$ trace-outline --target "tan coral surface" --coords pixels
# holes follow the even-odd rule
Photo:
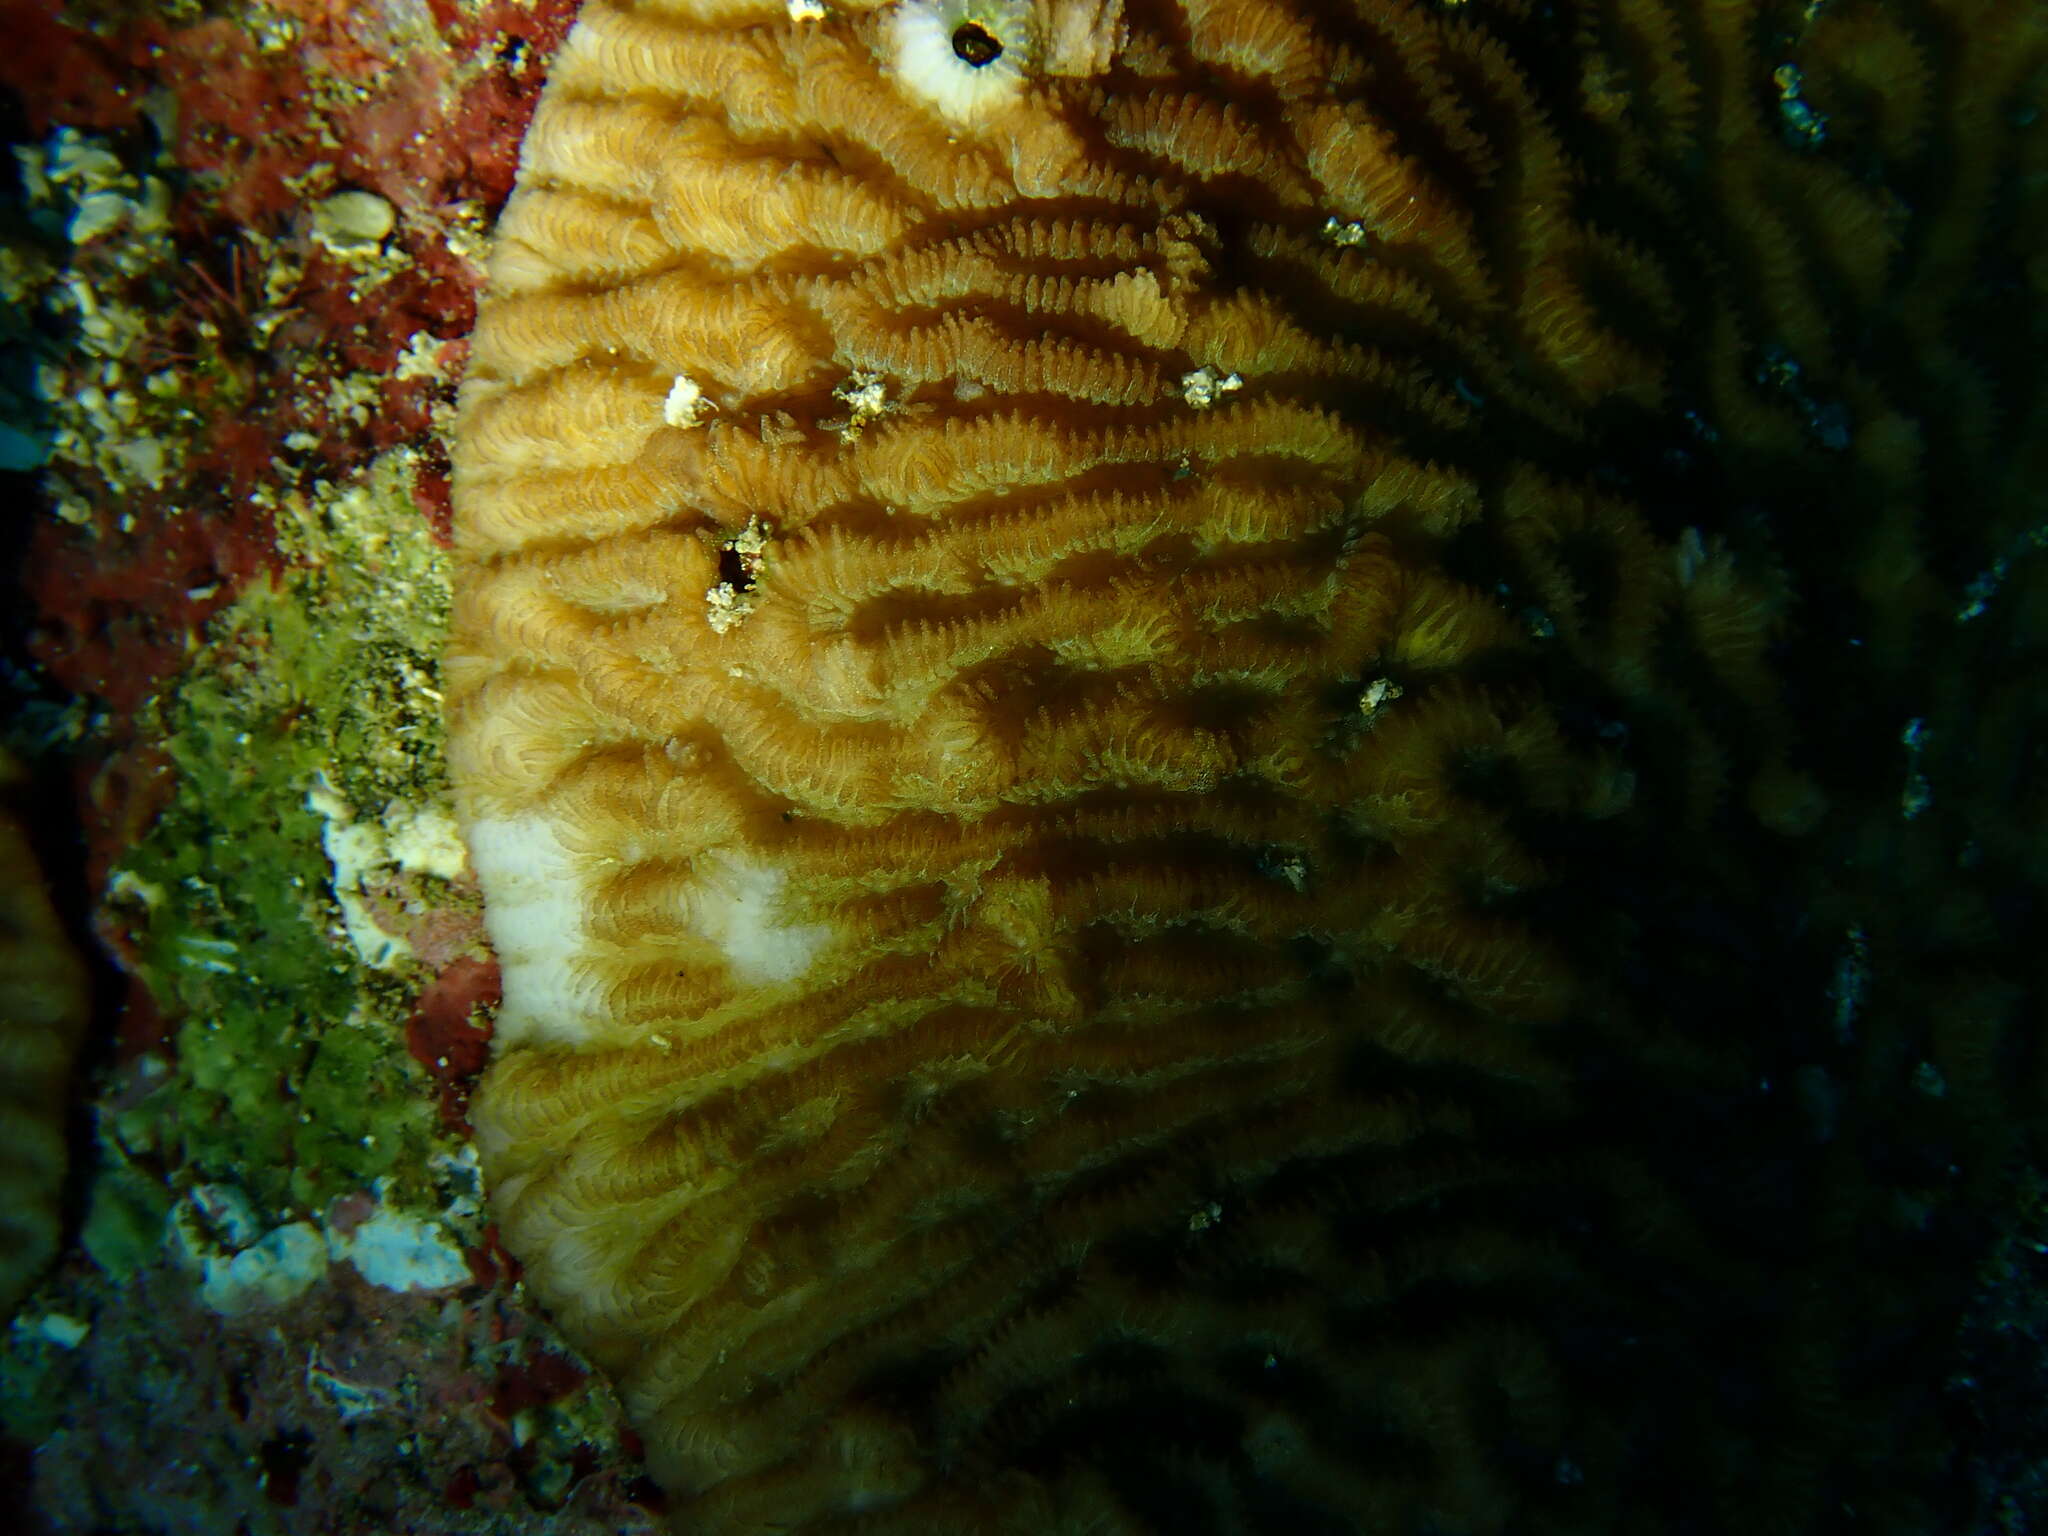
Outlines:
[[[61,1229],[61,1203],[67,1158],[66,1117],[70,1071],[86,1026],[89,1002],[85,967],[58,921],[29,838],[17,815],[0,807],[0,1128],[0,1314],[8,1316],[56,1253]],[[12,792],[22,774],[18,763],[0,750],[0,793]]]
[[[1669,410],[1666,348],[1711,335],[1702,384],[1782,436],[1790,411],[1752,399],[1739,334],[1770,283],[1682,289],[1673,263],[1572,212],[1578,179],[1548,97],[1455,5],[907,0],[885,9],[748,0],[593,0],[558,61],[502,225],[458,427],[451,760],[506,988],[476,1125],[507,1243],[570,1334],[616,1377],[684,1531],[1153,1529],[1196,1507],[1248,1529],[1535,1529],[1544,1499],[1620,1510],[1629,1389],[1574,1393],[1606,1370],[1680,1382],[1675,1360],[1567,1366],[1556,1343],[1671,1256],[1709,1288],[1721,1275],[1655,1180],[1582,1129],[1570,1036],[1585,988],[1538,921],[1547,872],[1528,829],[1589,824],[1628,806],[1633,782],[1592,732],[1545,706],[1531,653],[1551,639],[1598,688],[1660,714],[1682,745],[1693,821],[1725,802],[1731,765],[1658,672],[1673,644],[1738,731],[1755,801],[1793,832],[1823,809],[1784,757],[1764,652],[1777,601],[1770,576],[1600,487],[1585,446],[1599,409]],[[1686,45],[1660,6],[1587,8],[1642,89],[1612,171],[1627,229],[1685,227],[1655,166],[1713,134],[1781,155],[1726,72],[1749,64],[1747,7],[1720,7]],[[1519,613],[1466,574],[1479,527],[1527,579]],[[1588,64],[1586,118],[1614,109]]]

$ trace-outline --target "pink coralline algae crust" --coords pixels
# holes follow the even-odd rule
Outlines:
[[[407,1027],[407,1046],[414,1059],[433,1077],[440,1091],[443,1124],[467,1132],[468,1095],[487,1060],[491,1032],[487,1017],[503,996],[497,963],[472,956],[460,956],[443,968],[420,996]]]
[[[174,1142],[124,1142],[195,1027],[192,1002],[164,990],[148,956],[152,920],[187,894],[121,883],[187,784],[162,724],[199,669],[262,669],[288,631],[246,617],[223,643],[223,623],[322,562],[363,557],[330,534],[334,504],[399,465],[397,504],[443,546],[449,524],[444,426],[475,310],[484,233],[511,186],[520,137],[576,1],[212,0],[141,6],[86,0],[0,0],[0,81],[41,153],[68,133],[103,149],[168,196],[147,264],[123,232],[78,239],[58,256],[65,277],[148,321],[118,359],[154,448],[153,473],[122,475],[84,449],[52,461],[53,511],[36,525],[20,578],[30,600],[26,642],[47,694],[77,700],[71,749],[90,921],[114,967],[80,1144],[88,1182],[120,1169],[120,1198],[82,1189],[76,1215],[86,1233],[22,1310],[1,1386],[13,1433],[0,1436],[0,1528],[70,1532],[633,1536],[656,1529],[659,1508],[613,1400],[526,1305],[513,1265],[477,1217],[446,1217],[468,1277],[424,1292],[376,1285],[338,1258],[291,1299],[222,1310],[204,1297],[192,1258],[158,1242],[163,1210],[144,1202],[130,1263],[106,1263],[136,1181],[158,1180],[162,1207],[201,1204]],[[497,995],[497,970],[482,948],[474,883],[386,862],[364,871],[353,894],[362,919],[403,945],[403,965],[369,963],[325,891],[336,962],[359,971],[363,1010],[389,1028],[445,1148],[459,1146]],[[289,1222],[338,1243],[403,1205],[379,1183],[306,1209],[261,1208],[262,1228]],[[389,230],[350,242],[321,223],[334,198],[360,194],[389,210]],[[51,398],[76,401],[109,355],[76,350],[56,360]],[[292,714],[250,706],[268,731],[245,748],[253,768],[294,743]],[[375,824],[387,807],[343,782],[358,823]],[[345,1035],[355,1015],[306,1021]],[[251,1241],[221,1235],[216,1261]]]

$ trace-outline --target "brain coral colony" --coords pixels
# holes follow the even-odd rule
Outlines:
[[[73,783],[81,838],[35,827],[56,913],[11,855],[5,904],[100,955],[62,1185],[54,1161],[53,1029],[9,1013],[5,1062],[12,1222],[60,1251],[3,1256],[22,1293],[0,1353],[6,1495],[54,1532],[652,1532],[1188,1532],[2011,1531],[2048,1516],[2048,1213],[2038,1169],[2048,590],[2048,20],[2036,0],[590,0],[427,0],[0,0],[18,175],[3,238],[8,462],[39,473],[48,506],[27,540],[7,743],[43,783]]]
[[[456,432],[450,766],[505,984],[475,1130],[503,1239],[566,1332],[615,1380],[682,1532],[1920,1530],[1955,1515],[1970,1475],[1934,1393],[1997,1186],[2040,1110],[2038,951],[2021,941],[2041,862],[2044,391],[2036,362],[2048,271],[2048,20],[2032,0],[1819,5],[1226,0],[590,1],[555,65],[496,244]]]
[[[6,746],[79,814],[28,824],[68,929],[101,959],[75,1099],[56,1080],[61,963],[36,881],[0,824],[0,1114],[6,1126],[0,1284],[15,1307],[0,1346],[0,1531],[541,1533],[606,1536],[654,1527],[613,1399],[517,1290],[480,1211],[464,1110],[494,983],[443,781],[437,681],[447,602],[445,434],[491,210],[509,190],[519,137],[569,16],[565,5],[106,4],[0,0],[0,100],[12,139],[0,240],[6,466],[40,474],[46,508],[31,530],[10,501]],[[53,1159],[69,1115],[71,1179]]]

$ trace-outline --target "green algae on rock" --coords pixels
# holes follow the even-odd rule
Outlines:
[[[405,870],[396,859],[350,864],[341,889],[328,851],[337,819],[405,805],[409,825],[443,793],[434,655],[446,605],[446,566],[412,500],[410,454],[388,454],[357,481],[277,505],[280,547],[294,562],[278,580],[253,583],[216,621],[182,681],[152,702],[162,747],[162,810],[111,875],[108,904],[133,964],[178,1030],[169,1070],[157,1094],[159,1151],[196,1177],[237,1179],[269,1211],[304,1210],[381,1178],[419,1179],[435,1132],[425,1076],[406,1054],[402,1027],[416,987],[389,972],[417,970],[396,936],[366,951],[373,909],[400,930],[425,881],[445,912],[449,866]]]

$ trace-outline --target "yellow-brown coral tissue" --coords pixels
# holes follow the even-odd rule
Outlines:
[[[1890,193],[1817,149],[1807,90],[1855,99],[1871,143],[1900,156],[1922,143],[1934,93],[1910,28],[1846,6],[1815,24],[1832,64],[1773,89],[1760,5],[1617,0],[1560,7],[1267,0],[592,0],[558,59],[501,226],[456,437],[458,600],[448,664],[454,776],[506,988],[476,1125],[505,1239],[567,1332],[616,1378],[684,1531],[1577,1529],[1678,1516],[1630,1468],[1712,1464],[1716,1512],[1818,1500],[1834,1390],[1799,1375],[1735,1449],[1690,1441],[1720,1345],[1695,1331],[1682,1292],[1734,1294],[1764,1271],[1721,1247],[1624,1099],[1742,1076],[1666,1018],[1633,1011],[1635,975],[1566,921],[1609,870],[1610,825],[1797,838],[1828,816],[1771,658],[1792,604],[1778,550],[1736,511],[1787,500],[1787,469],[1839,450],[1839,400],[1886,396],[1842,356],[1839,306],[1886,302],[1905,245]],[[1653,1317],[1640,1349],[1607,1332],[1619,1297]],[[1904,60],[1919,69],[1889,105],[1869,85]]]

